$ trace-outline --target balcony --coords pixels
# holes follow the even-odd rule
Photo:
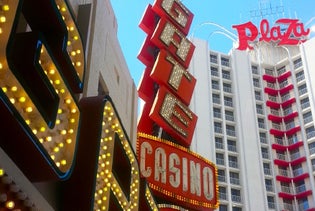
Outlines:
[[[240,185],[240,180],[241,179],[237,178],[230,177],[230,183],[236,185]]]
[[[241,196],[237,195],[231,195],[231,198],[233,202],[241,203],[242,201]]]
[[[225,165],[224,159],[218,158],[216,158],[216,164],[221,165]]]
[[[226,182],[226,176],[222,175],[218,175],[218,181],[221,182]]]
[[[238,168],[238,163],[235,161],[229,161],[229,167],[236,168]]]

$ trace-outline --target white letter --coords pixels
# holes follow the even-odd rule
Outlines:
[[[200,178],[201,174],[200,169],[200,165],[199,163],[195,164],[194,161],[190,161],[190,190],[191,194],[196,194],[197,196],[201,196],[201,182]]]
[[[170,173],[174,173],[176,175],[170,175],[170,177],[169,181],[172,186],[176,188],[179,187],[180,183],[180,169],[174,166],[176,165],[180,165],[180,160],[177,154],[173,153],[171,153],[169,157],[169,169]]]
[[[161,175],[161,182],[165,184],[166,182],[166,157],[165,150],[159,147],[155,151],[155,181],[160,181],[160,173]]]
[[[203,170],[203,191],[206,199],[211,200],[213,197],[213,192],[214,194],[213,188],[214,190],[213,178],[213,174],[210,168],[209,167],[205,167]]]
[[[144,177],[150,177],[150,176],[152,172],[151,167],[147,167],[146,169],[145,163],[146,157],[146,153],[148,154],[152,154],[152,147],[148,142],[144,142],[141,144],[140,159],[140,171]]]

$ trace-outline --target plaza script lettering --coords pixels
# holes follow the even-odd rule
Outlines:
[[[274,23],[278,24],[270,28],[270,25],[267,19],[263,19],[260,24],[259,30],[252,22],[248,22],[243,24],[231,26],[236,29],[238,33],[239,39],[239,45],[238,50],[254,49],[250,42],[257,41],[258,36],[260,33],[259,41],[271,42],[271,41],[275,42],[279,45],[297,45],[306,41],[306,38],[310,32],[310,29],[305,29],[303,23],[300,23],[298,19],[279,19]],[[286,26],[285,31],[283,29],[282,25]]]

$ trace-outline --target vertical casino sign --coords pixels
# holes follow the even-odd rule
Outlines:
[[[140,178],[139,167],[136,155],[122,125],[118,114],[109,96],[84,97],[78,100],[76,94],[82,93],[85,66],[84,61],[84,50],[78,29],[70,8],[66,0],[44,0],[4,1],[0,0],[0,112],[0,147],[24,174],[30,182],[51,182],[58,183],[58,187],[54,193],[59,200],[54,202],[56,210],[158,210],[150,189],[145,180]],[[7,208],[11,210],[38,210],[38,205],[31,201],[32,195],[27,192],[21,184],[15,184],[8,173],[7,169],[2,168],[0,159],[0,210]]]
[[[147,35],[138,56],[139,60],[146,65],[138,90],[139,95],[145,102],[138,124],[138,135],[137,150],[141,176],[146,178],[154,195],[172,205],[167,208],[160,206],[160,210],[174,210],[170,207],[180,206],[192,210],[213,210],[218,207],[217,186],[217,171],[214,164],[189,151],[190,146],[197,120],[197,116],[190,110],[189,106],[196,82],[195,78],[187,70],[193,54],[195,47],[186,37],[193,19],[193,14],[178,0],[155,0],[154,4],[147,6],[139,26]]]

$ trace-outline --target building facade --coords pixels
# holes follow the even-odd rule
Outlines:
[[[255,44],[254,50],[244,51],[233,49],[227,54],[211,51],[206,41],[193,38],[196,49],[191,63],[190,71],[198,80],[191,105],[192,109],[199,117],[192,145],[193,150],[210,160],[215,161],[218,171],[220,210],[238,211],[243,210],[288,210],[292,211],[315,210],[315,168],[314,91],[315,64],[312,58],[315,52],[315,39],[311,39],[297,46],[277,46],[263,42],[259,42]]]
[[[130,74],[117,38],[117,22],[109,0],[95,1],[70,0],[70,1],[57,0],[58,1],[0,1],[1,9],[1,29],[0,114],[1,118],[0,153],[0,210],[108,210],[125,209],[126,205],[132,210],[140,210],[138,201],[130,205],[126,202],[122,202],[113,195],[136,194],[133,198],[142,200],[139,194],[140,188],[134,191],[140,184],[140,180],[136,179],[136,185],[130,171],[136,173],[137,168],[134,149],[136,143],[137,109],[138,96],[134,82]],[[130,177],[126,179],[133,184],[133,188],[128,184],[123,185],[116,183],[114,187],[129,190],[122,194],[105,188],[107,184],[114,184],[115,182],[109,182],[111,178],[115,178],[112,171],[116,171],[115,175],[123,174]],[[108,146],[102,143],[113,138],[104,133],[113,133],[115,142],[123,144],[117,151],[105,152]],[[113,160],[108,160],[111,153],[116,154],[117,163],[120,157],[128,157],[119,164],[126,165],[127,172],[121,172]],[[87,207],[74,208],[70,206],[81,203],[82,199],[88,201]],[[34,46],[34,64],[29,63],[31,52]],[[32,73],[33,66],[42,72]],[[40,121],[46,112],[48,117],[44,121]],[[96,96],[110,96],[110,101],[106,97],[92,98]],[[18,72],[24,68],[29,73]],[[74,77],[68,76],[73,69]],[[46,86],[39,87],[41,80]],[[85,146],[75,146],[85,142]],[[79,197],[89,192],[89,196]],[[45,88],[50,90],[43,95]],[[77,74],[79,79],[72,80]],[[60,43],[62,49],[57,50]],[[46,98],[48,92],[52,96]],[[34,74],[28,79],[28,74]],[[90,158],[96,159],[90,163]],[[106,185],[102,180],[108,180]]]

